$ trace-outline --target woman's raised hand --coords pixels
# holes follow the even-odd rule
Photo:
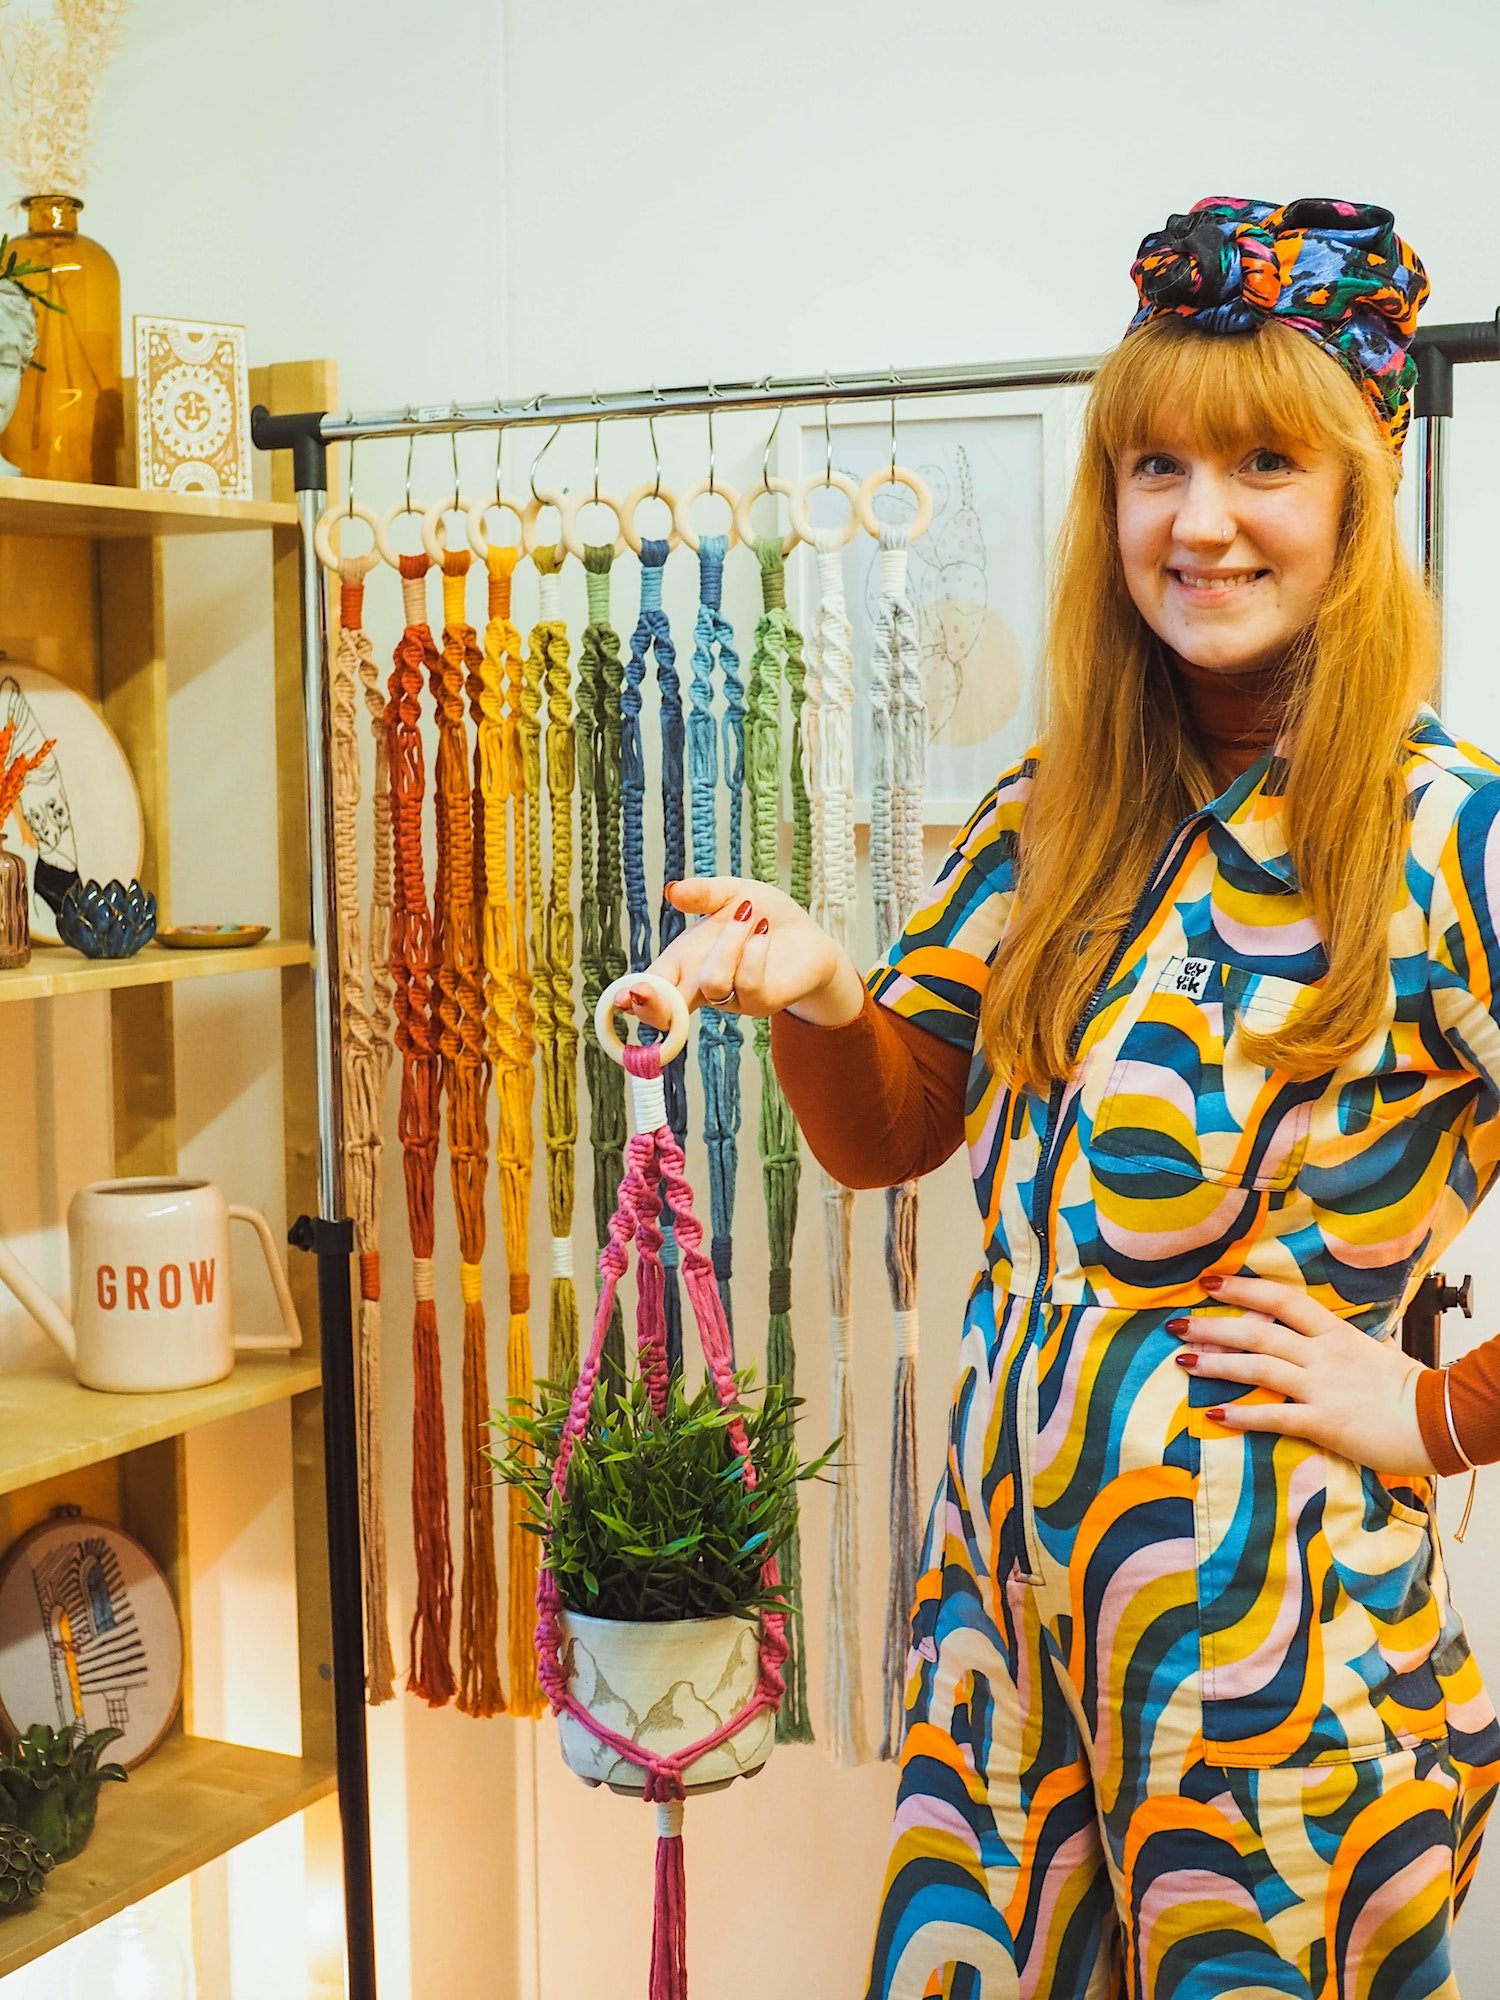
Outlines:
[[[865,989],[851,958],[790,896],[770,885],[743,877],[693,877],[668,885],[667,900],[694,920],[646,969],[680,988],[690,1007],[721,1004],[744,1016],[766,1016],[787,1008],[817,1025],[836,1026],[854,1020],[862,1010]],[[669,1024],[666,1010],[644,985],[621,1001],[620,1010],[662,1030]]]

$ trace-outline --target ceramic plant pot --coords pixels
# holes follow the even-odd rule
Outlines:
[[[560,1616],[564,1663],[574,1697],[610,1731],[658,1754],[675,1752],[708,1736],[745,1707],[754,1694],[759,1675],[759,1629],[756,1622],[732,1617],[664,1623],[605,1620],[565,1611]],[[775,1743],[775,1712],[760,1711],[741,1730],[685,1768],[684,1781],[687,1792],[716,1790],[761,1768]],[[568,1767],[588,1782],[639,1794],[644,1788],[645,1772],[596,1739],[577,1719],[564,1712],[558,1719],[562,1752]]]
[[[25,865],[21,857],[6,848],[0,834],[0,970],[23,966],[29,962],[31,954],[28,906],[29,888]]]

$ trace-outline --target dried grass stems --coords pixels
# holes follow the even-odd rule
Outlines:
[[[14,175],[22,197],[47,194],[80,195],[85,179],[91,113],[108,60],[120,44],[132,0],[52,0],[49,13],[23,12],[0,0],[0,148]]]

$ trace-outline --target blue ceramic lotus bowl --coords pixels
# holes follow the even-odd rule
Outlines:
[[[56,918],[60,940],[92,959],[115,959],[131,957],[154,937],[157,925],[157,899],[134,880],[128,886],[116,880],[102,886],[96,882],[76,883],[68,889]]]

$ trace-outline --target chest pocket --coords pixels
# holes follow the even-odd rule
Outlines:
[[[1303,982],[1223,964],[1217,959],[1176,956],[1162,969],[1126,1032],[1093,1114],[1091,1156],[1114,1184],[1164,1174],[1251,1190],[1282,1190],[1294,1183],[1306,1152],[1314,1105],[1325,1086],[1322,1079],[1295,1081],[1248,1059],[1236,1031],[1241,1023],[1261,1033],[1283,1022],[1312,990]]]

